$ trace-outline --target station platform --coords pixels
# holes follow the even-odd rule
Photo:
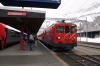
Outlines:
[[[38,40],[37,42],[37,46],[35,46],[37,47],[33,46],[33,51],[28,50],[30,49],[30,48],[27,42],[24,42],[24,50],[20,50],[20,44],[17,44],[7,48],[3,50],[0,50],[0,66],[63,66],[49,51],[42,45],[44,44],[41,44]]]

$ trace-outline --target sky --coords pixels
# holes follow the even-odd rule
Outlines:
[[[61,0],[61,4],[60,5],[57,9],[53,9],[41,8],[36,8],[32,7],[32,9],[33,9],[46,11],[46,17],[57,17],[55,18],[60,17],[58,18],[63,17],[68,17],[75,16],[79,15],[83,12],[82,9],[84,10],[90,7],[94,4],[97,3],[97,4],[100,3],[100,0]],[[89,12],[94,11],[92,10],[90,11],[84,12],[84,14],[88,13]],[[31,8],[26,7],[23,9],[31,9]],[[13,7],[15,8],[19,8],[19,7]],[[78,11],[80,11],[81,10],[80,14]],[[1,4],[0,6],[2,6]],[[21,9],[21,6],[20,8]],[[97,11],[97,10],[96,9],[96,11]]]
[[[52,9],[42,8],[38,8],[32,7],[32,10],[35,10],[33,9],[37,10],[46,11],[46,17],[53,18],[71,18],[75,17],[79,18],[80,16],[89,14],[99,12],[100,10],[100,0],[61,0],[61,2],[60,6],[56,9]],[[48,22],[48,20],[46,20],[41,27],[43,28],[47,28],[47,23],[49,23],[49,26],[53,24],[54,23],[56,22],[52,21]],[[88,16],[88,20],[91,20],[92,17]],[[22,7],[12,7],[15,8],[22,9]],[[31,8],[25,7],[23,8],[26,9],[30,9],[31,11]],[[1,3],[0,6],[5,7],[3,6],[1,6],[3,5]],[[43,31],[43,29],[42,29],[39,31]],[[82,18],[83,20],[86,18]]]

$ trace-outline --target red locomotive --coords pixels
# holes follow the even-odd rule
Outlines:
[[[54,48],[65,48],[69,50],[73,49],[76,45],[77,47],[77,25],[76,24],[68,23],[57,23],[50,26],[50,27],[45,30],[42,34],[38,36],[38,39],[42,40],[42,41],[48,45],[52,46]]]
[[[10,45],[13,44],[18,43],[20,40],[20,36],[19,38],[20,34],[20,33],[16,31],[6,28],[6,26],[4,24],[0,23],[0,49],[4,49],[5,47]]]

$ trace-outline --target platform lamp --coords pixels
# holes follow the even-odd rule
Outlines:
[[[86,41],[88,41],[88,32],[87,34],[88,30],[88,26],[87,17],[85,17],[85,20],[81,20],[81,21],[85,21],[86,23]],[[82,16],[78,18],[84,17]]]
[[[80,42],[81,40],[81,21],[80,23]]]
[[[86,18],[86,29],[87,27],[86,32],[86,41],[88,41],[88,35],[87,31],[88,33],[88,28],[87,17]]]

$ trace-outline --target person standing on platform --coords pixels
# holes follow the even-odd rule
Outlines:
[[[37,38],[36,34],[34,38],[35,44],[36,47],[37,45]]]
[[[28,39],[26,34],[25,37],[25,41],[29,40]]]
[[[30,50],[31,51],[33,51],[32,46],[33,48],[34,39],[33,35],[34,34],[30,33],[29,38]]]

